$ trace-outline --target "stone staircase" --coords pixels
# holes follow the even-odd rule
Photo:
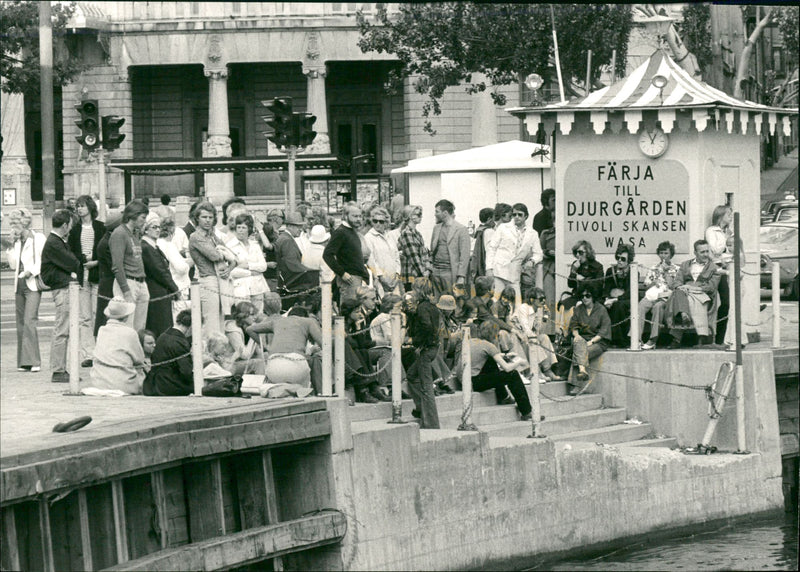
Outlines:
[[[567,382],[550,382],[540,385],[541,414],[546,418],[540,424],[539,433],[555,441],[564,442],[586,442],[612,444],[623,446],[646,446],[673,447],[678,444],[674,438],[655,436],[653,427],[649,423],[633,424],[625,423],[627,415],[624,408],[604,407],[602,394],[587,394],[575,397],[567,396]],[[515,405],[497,405],[494,390],[474,394],[472,420],[479,430],[498,440],[510,437],[527,437],[531,432],[531,422],[521,421]],[[391,403],[367,404],[358,403],[348,409],[353,431],[358,432],[374,425],[374,421],[391,419]],[[458,392],[452,395],[443,395],[436,398],[441,428],[455,431],[461,422],[462,394]],[[404,400],[402,420],[411,422],[412,400]]]

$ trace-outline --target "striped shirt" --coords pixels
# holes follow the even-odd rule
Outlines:
[[[92,255],[94,242],[94,229],[91,222],[88,224],[82,224],[80,243],[81,243],[81,251],[87,261],[92,259]]]

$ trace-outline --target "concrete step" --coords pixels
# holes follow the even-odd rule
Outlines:
[[[621,424],[559,434],[550,435],[545,431],[542,432],[554,441],[561,442],[575,441],[584,442],[597,442],[601,443],[614,444],[633,441],[643,438],[652,433],[653,429],[649,423],[644,423],[640,425]]]
[[[625,410],[620,408],[610,408],[608,409],[598,409],[557,416],[547,417],[539,426],[539,432],[549,437],[589,430],[589,431],[600,430],[605,427],[611,426],[625,420]],[[516,420],[493,424],[481,424],[476,420],[476,425],[494,437],[512,436],[525,436],[531,433],[531,422],[521,422]]]
[[[622,447],[624,446],[629,447],[658,447],[673,448],[678,446],[677,440],[672,437],[665,437],[661,438],[643,439],[618,443],[617,446]]]

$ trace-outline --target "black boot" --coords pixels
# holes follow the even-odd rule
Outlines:
[[[363,403],[377,403],[380,401],[372,395],[368,389],[369,388],[358,388],[356,391],[356,401]]]

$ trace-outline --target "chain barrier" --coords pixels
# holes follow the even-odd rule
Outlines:
[[[151,368],[153,367],[160,366],[179,361],[187,357],[191,357],[191,351],[180,355],[160,362],[150,364]]]
[[[353,369],[345,362],[345,368],[351,373],[361,378],[372,378],[376,377],[382,373],[392,364],[392,360],[387,360],[383,367],[378,369],[372,373],[364,374],[358,371]]]

